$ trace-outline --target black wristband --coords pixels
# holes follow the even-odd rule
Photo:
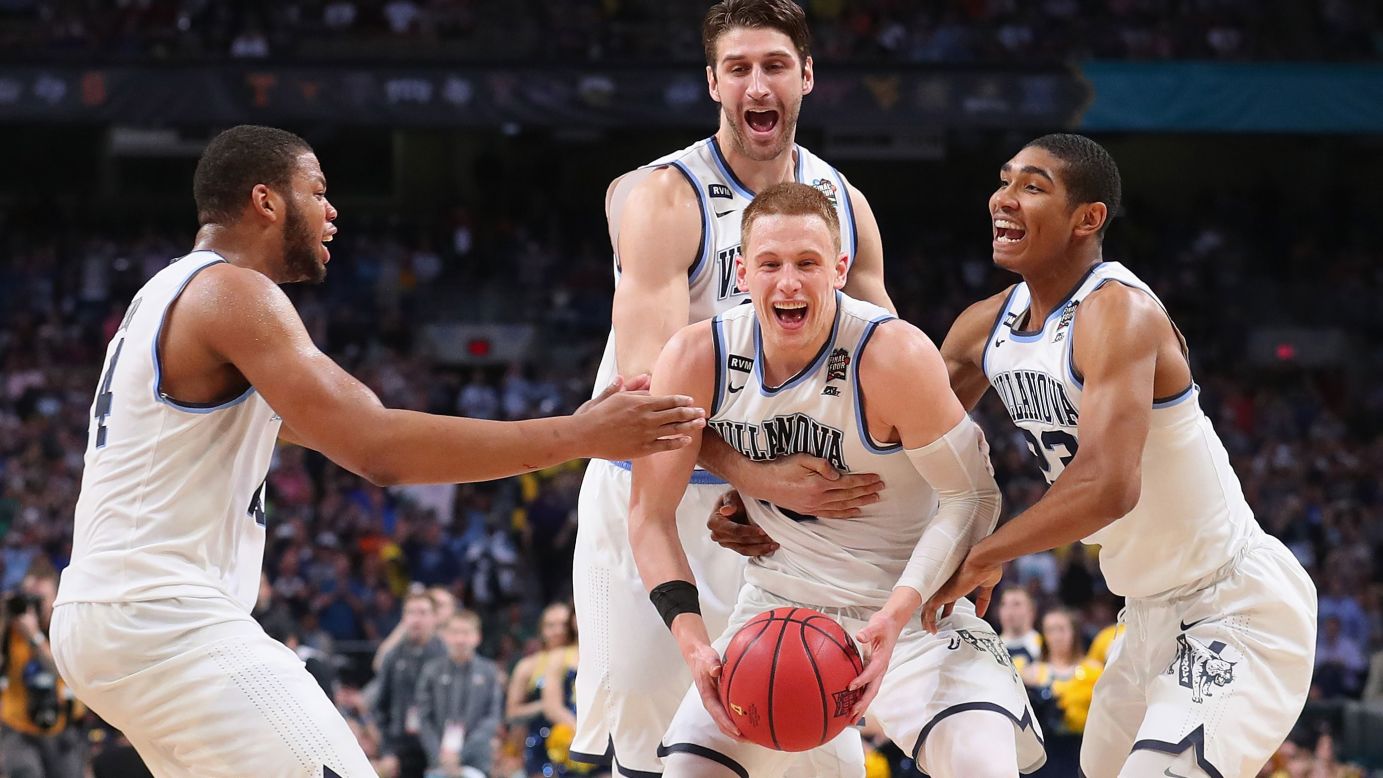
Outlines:
[[[683,613],[701,614],[697,589],[693,583],[682,580],[672,580],[654,587],[650,593],[650,599],[669,629],[676,616]]]

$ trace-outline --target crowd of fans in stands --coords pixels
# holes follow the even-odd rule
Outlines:
[[[0,3],[0,51],[25,57],[206,60],[278,57],[597,62],[697,61],[701,57],[699,22],[708,0],[565,0],[557,2],[488,3],[477,0],[297,0],[220,3],[207,0],[5,0]],[[1088,59],[1367,60],[1383,55],[1379,6],[1366,0],[1280,0],[1267,7],[1253,0],[959,0],[921,3],[902,0],[804,0],[817,42],[817,55],[828,61],[908,63],[961,62],[1033,64]]]
[[[1376,250],[1363,234],[1314,230],[1278,234],[1229,204],[1216,204],[1214,221],[1177,226],[1144,212],[1114,232],[1109,256],[1134,255],[1133,265],[1159,292],[1189,339],[1204,406],[1225,441],[1261,524],[1286,542],[1311,572],[1320,590],[1321,633],[1313,698],[1383,698],[1383,564],[1383,518],[1377,473],[1383,472],[1383,390],[1362,377],[1379,372],[1377,349],[1364,349],[1351,364],[1314,369],[1256,364],[1245,351],[1247,332],[1269,310],[1280,319],[1378,334],[1370,307],[1383,287]],[[259,615],[268,630],[310,660],[376,759],[399,758],[396,712],[380,702],[387,658],[376,652],[387,637],[401,645],[426,632],[412,673],[422,674],[425,662],[494,662],[496,690],[519,659],[536,650],[567,650],[537,628],[543,606],[568,599],[580,464],[484,485],[378,488],[299,448],[282,447],[269,477],[269,540]],[[391,234],[341,236],[327,285],[293,292],[314,340],[394,406],[508,419],[568,411],[585,399],[608,322],[607,259],[595,252],[557,264],[560,241],[521,234],[500,236],[499,250],[527,261],[483,262],[473,237],[460,229],[408,243]],[[0,239],[0,592],[11,592],[38,558],[62,568],[68,556],[92,393],[105,345],[133,291],[161,265],[184,252],[191,236],[156,232],[118,240],[81,232],[49,237],[8,230]],[[1083,686],[1103,664],[1084,648],[1113,620],[1118,604],[1105,590],[1093,554],[1077,546],[1021,559],[1007,571],[1006,586],[1027,592],[1029,614],[1004,627],[1012,646],[1027,646],[1035,699],[1045,699],[1049,732],[1079,737]],[[948,238],[918,234],[891,240],[889,284],[902,314],[939,339],[964,305],[1002,287],[981,246],[966,248]],[[455,314],[458,300],[476,292],[517,301],[511,308],[470,314],[562,328],[564,348],[586,358],[461,366],[436,363],[422,356],[414,336],[425,322]],[[542,761],[561,703],[541,725],[536,671],[529,666],[521,688],[496,712],[492,775],[562,773],[561,755]],[[987,401],[980,408],[1010,515],[1035,501],[1044,488],[1025,444],[1006,421],[1001,405]],[[1310,732],[1281,756],[1283,770],[1331,750]],[[430,590],[428,628],[400,626],[420,587]],[[904,756],[885,748],[877,758],[904,770]]]

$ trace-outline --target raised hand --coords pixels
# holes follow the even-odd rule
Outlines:
[[[647,394],[648,376],[639,376],[627,381],[618,377],[596,397],[583,404],[572,416],[581,424],[581,435],[588,441],[589,456],[612,460],[630,459],[684,447],[692,441],[691,434],[705,426],[705,409],[694,407],[691,398],[683,395],[655,396]]]

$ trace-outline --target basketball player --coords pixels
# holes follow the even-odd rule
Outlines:
[[[848,522],[820,521],[758,499],[745,500],[751,517],[781,546],[773,554],[751,560],[730,623],[713,645],[699,606],[695,580],[679,538],[676,514],[697,455],[693,449],[651,457],[634,463],[630,526],[631,547],[648,594],[672,633],[694,679],[664,739],[667,775],[713,778],[781,775],[793,755],[744,742],[717,698],[720,653],[740,626],[762,611],[782,606],[814,607],[837,619],[872,650],[866,670],[852,685],[860,694],[850,715],[876,718],[893,741],[914,755],[929,775],[945,778],[1010,776],[1039,767],[1045,757],[1024,689],[996,633],[964,602],[945,620],[941,638],[923,631],[917,609],[948,577],[970,546],[994,527],[1001,506],[982,435],[949,390],[944,364],[925,334],[882,309],[840,293],[848,260],[840,248],[836,211],[821,191],[788,182],[768,188],[743,214],[744,253],[737,266],[737,282],[753,302],[679,330],[660,355],[653,374],[654,387],[685,392],[709,409],[708,426],[748,458],[764,461],[803,452],[828,459],[840,472],[875,471],[885,483],[882,499]]]
[[[709,94],[721,107],[717,134],[618,178],[607,193],[607,214],[615,257],[616,286],[612,327],[597,384],[618,372],[649,371],[665,343],[679,329],[746,301],[733,276],[739,250],[741,213],[756,192],[783,181],[799,181],[820,188],[839,214],[840,236],[850,262],[849,293],[891,309],[883,284],[883,258],[878,228],[866,199],[837,171],[794,141],[800,105],[815,83],[804,11],[793,0],[726,0],[709,9],[703,27]],[[574,759],[609,764],[624,775],[659,774],[662,766],[655,751],[691,679],[676,661],[676,647],[645,600],[628,547],[629,463],[592,461],[581,489],[573,581],[575,605],[583,647],[577,679],[578,730],[572,749]],[[693,471],[679,514],[685,547],[704,590],[705,617],[716,631],[724,626],[741,581],[744,561],[706,538],[704,518],[731,481],[746,493],[807,515],[847,518],[878,498],[879,479],[868,473],[840,475],[821,459],[798,457],[756,467],[709,435],[702,453],[704,468]],[[853,730],[841,742],[849,765],[817,764],[805,773],[819,778],[863,776],[863,752]]]
[[[1285,546],[1258,528],[1224,448],[1201,408],[1184,341],[1154,292],[1123,265],[1102,260],[1102,238],[1121,200],[1118,167],[1103,147],[1079,135],[1047,135],[1031,142],[1001,168],[998,190],[989,199],[995,264],[1021,275],[1023,282],[968,309],[955,323],[942,348],[956,393],[971,408],[992,384],[1031,447],[1051,488],[1035,505],[974,546],[953,578],[923,608],[930,625],[938,608],[977,588],[987,592],[1008,560],[1080,540],[1100,546],[1100,564],[1111,591],[1126,597],[1125,635],[1097,684],[1080,755],[1085,776],[1253,776],[1286,737],[1304,704],[1312,672],[1316,625],[1316,595],[1312,582]]]
[[[80,699],[127,735],[156,776],[359,777],[375,775],[344,721],[293,652],[271,638],[251,619],[265,543],[264,481],[276,438],[302,443],[377,484],[484,480],[546,467],[571,458],[635,456],[686,445],[705,418],[684,399],[621,390],[619,379],[572,417],[502,423],[384,409],[373,393],[316,349],[279,284],[324,279],[337,212],[326,199],[326,181],[310,147],[295,135],[272,128],[241,126],[217,135],[199,161],[193,185],[201,228],[193,251],[156,274],[136,295],[109,347],[94,401],[70,567],[63,573],[50,636],[57,667]]]

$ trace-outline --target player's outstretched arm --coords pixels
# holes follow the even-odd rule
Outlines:
[[[676,640],[708,712],[725,733],[736,738],[739,734],[719,701],[717,684],[722,660],[712,647],[697,599],[694,579],[677,528],[676,512],[694,468],[701,430],[694,430],[692,446],[653,455],[633,463],[630,505],[630,542],[636,566],[654,604]],[[665,345],[654,369],[653,390],[686,392],[695,402],[707,403],[713,392],[716,366],[709,321],[685,327]]]
[[[885,288],[884,260],[881,233],[871,207],[864,194],[846,181],[847,192],[854,212],[857,232],[857,245],[856,256],[851,259],[844,291],[852,297],[870,302],[896,314],[896,310]]]
[[[858,638],[872,649],[869,665],[851,687],[868,687],[858,709],[862,712],[872,699],[899,633],[921,604],[950,577],[972,545],[994,529],[1002,502],[988,457],[988,447],[981,432],[949,389],[946,367],[937,349],[921,331],[906,322],[892,321],[880,326],[860,358],[860,376],[866,416],[870,430],[890,429],[889,440],[901,443],[913,466],[938,494],[940,506],[925,528],[886,605],[870,621]]]
[[[499,422],[435,415],[385,408],[373,393],[314,346],[287,296],[263,274],[229,265],[213,265],[197,277],[178,300],[176,325],[214,358],[237,369],[278,413],[298,440],[352,471],[379,484],[481,481],[513,475],[581,457],[628,458],[689,445],[692,432],[704,425],[703,414],[684,397],[659,397],[612,388],[571,416],[513,422]]]
[[[940,352],[947,369],[952,390],[964,408],[968,411],[974,408],[990,387],[983,365],[984,351],[998,315],[1012,288],[970,305],[954,322],[941,347]]]
[[[974,589],[978,581],[996,579],[1003,564],[1017,557],[1069,544],[1095,532],[1128,513],[1137,504],[1141,488],[1141,460],[1149,429],[1160,338],[1173,337],[1166,315],[1150,296],[1118,284],[1111,284],[1094,293],[1083,302],[1072,333],[1075,358],[1085,377],[1078,429],[1079,451],[1039,502],[975,545],[958,572],[929,601],[924,618],[933,604],[948,604]]]
[[[616,341],[617,363],[622,374],[632,375],[650,372],[666,341],[689,321],[689,272],[702,242],[702,214],[699,202],[687,179],[673,166],[655,170],[636,181],[622,179],[613,184],[610,196],[610,230],[621,272],[612,303],[612,323]],[[631,189],[625,197],[618,197],[615,190]]]

